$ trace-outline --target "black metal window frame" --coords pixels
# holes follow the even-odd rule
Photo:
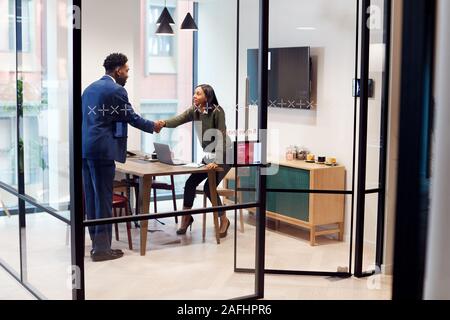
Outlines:
[[[384,0],[384,34],[383,39],[386,44],[382,94],[381,112],[379,176],[379,187],[374,189],[366,189],[367,136],[368,120],[369,76],[370,32],[367,22],[370,17],[371,0],[356,0],[356,26],[355,79],[360,73],[361,85],[359,128],[359,137],[357,137],[357,125],[358,97],[354,101],[354,118],[352,182],[351,190],[312,190],[290,189],[266,189],[266,193],[330,194],[351,196],[351,211],[349,254],[349,272],[341,272],[312,271],[294,270],[265,269],[266,274],[278,274],[324,276],[349,277],[353,275],[357,277],[365,277],[375,274],[377,270],[363,271],[364,237],[365,197],[369,194],[378,194],[378,199],[375,266],[380,270],[383,262],[384,237],[386,174],[388,124],[390,65],[390,50],[391,14],[392,0]],[[354,272],[353,269],[353,230],[355,217],[354,202],[355,193],[357,198],[356,209],[356,223]],[[235,271],[246,273],[255,272],[253,268],[237,268],[236,263],[236,251],[235,253]],[[355,169],[356,160],[357,138],[358,138],[358,183],[355,191],[356,179]],[[237,188],[236,191],[257,191],[252,188]],[[361,47],[359,53],[359,27],[361,31]],[[237,53],[237,61],[239,61],[239,42],[238,40]],[[359,57],[361,57],[361,72],[359,68]],[[238,19],[238,36],[239,40],[239,17]],[[235,116],[238,120],[238,110]],[[236,250],[236,238],[235,240],[235,252]]]
[[[355,252],[355,265],[354,275],[357,277],[366,277],[380,272],[384,259],[384,233],[386,189],[386,172],[388,140],[390,68],[391,36],[392,14],[392,0],[384,0],[383,39],[385,46],[385,60],[382,85],[381,108],[380,145],[379,170],[379,183],[378,188],[372,189],[366,189],[367,157],[368,102],[370,90],[369,85],[370,30],[367,24],[370,18],[370,14],[371,0],[362,0],[361,43],[361,97],[359,127],[359,135],[358,184],[356,192],[357,196],[356,205]],[[366,196],[370,194],[378,194],[376,234],[375,270],[363,270],[364,245],[365,208]]]
[[[138,221],[212,212],[222,209],[233,210],[257,207],[256,247],[255,292],[248,296],[235,298],[239,299],[259,299],[264,297],[265,218],[265,177],[259,177],[258,199],[255,203],[190,210],[178,211],[156,214],[147,214],[129,217],[102,219],[91,221],[84,221],[82,213],[82,199],[77,195],[81,194],[82,187],[81,168],[81,108],[74,106],[81,106],[81,82],[81,40],[82,32],[78,29],[73,29],[73,61],[72,68],[73,80],[70,91],[73,95],[72,99],[73,103],[70,112],[70,149],[71,202],[71,216],[72,226],[71,230],[72,248],[72,265],[76,267],[78,287],[74,287],[72,291],[73,300],[85,300],[84,253],[84,228],[89,226],[132,221]],[[260,92],[260,101],[267,106],[267,84],[268,38],[268,26],[269,0],[259,0],[261,13],[260,20],[260,69],[265,71],[261,72],[259,82]],[[260,108],[259,123],[260,129],[267,128],[267,108]],[[73,5],[79,7],[82,12],[81,0],[73,0]],[[194,53],[194,66],[196,57]]]
[[[16,110],[16,145],[17,155],[17,189],[0,181],[0,189],[1,189],[16,197],[18,201],[18,206],[17,210],[19,223],[18,229],[19,245],[20,253],[19,251],[20,267],[19,274],[14,270],[4,261],[0,259],[0,266],[14,278],[37,299],[45,299],[45,296],[36,288],[28,282],[27,261],[26,234],[26,217],[27,211],[26,204],[28,204],[68,225],[70,225],[70,220],[60,215],[57,211],[52,208],[42,204],[32,197],[27,196],[25,188],[24,155],[24,149],[19,142],[23,140],[24,136],[23,127],[23,94],[16,88],[16,97],[17,101]],[[22,54],[23,53],[22,46],[22,0],[15,0],[14,17],[16,33],[15,38],[15,59],[16,57],[15,72],[16,76],[15,80],[17,86],[20,80],[19,70],[21,70]]]

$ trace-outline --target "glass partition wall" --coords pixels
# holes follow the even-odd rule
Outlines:
[[[349,274],[352,207],[352,189],[354,158],[354,137],[355,99],[352,95],[352,79],[356,78],[355,74],[357,23],[358,3],[352,0],[328,1],[313,1],[282,0],[270,2],[269,26],[268,91],[268,156],[272,166],[267,175],[266,272],[283,273],[301,271],[307,274]],[[241,25],[244,35],[240,37],[240,100],[249,107],[247,113],[243,112],[250,129],[256,129],[258,124],[257,77],[258,40],[254,22],[259,18],[257,13],[258,1],[241,1]],[[253,261],[245,260],[238,244],[238,268],[254,268]],[[240,182],[251,184],[243,172]],[[255,222],[251,213],[248,217],[248,223]],[[244,198],[251,195],[244,192]]]
[[[267,154],[272,167],[267,176],[266,203],[266,273],[283,274],[347,276],[353,275],[364,276],[379,272],[383,261],[384,199],[387,123],[387,108],[388,60],[386,56],[389,41],[390,1],[317,1],[281,0],[270,2],[268,76],[268,130],[269,134]],[[240,26],[244,32],[239,39],[239,101],[245,107],[239,119],[250,131],[247,140],[258,139],[250,134],[258,125],[257,77],[258,41],[256,27],[258,1],[240,1]],[[238,234],[237,255],[237,271],[247,272],[255,267],[254,262],[246,257],[245,237]],[[256,193],[246,190],[256,186],[251,180],[257,171],[249,169],[240,171],[242,199],[251,199]],[[251,225],[255,220],[250,211],[245,222]]]
[[[119,222],[113,245],[126,251],[125,258],[114,263],[95,264],[90,259],[89,236],[82,231],[88,226],[102,221],[84,221],[81,181],[81,91],[103,75],[102,62],[109,53],[122,52],[128,55],[132,74],[126,88],[135,110],[145,118],[152,120],[167,119],[179,114],[192,105],[193,90],[198,84],[207,83],[213,87],[226,115],[227,135],[236,140],[236,62],[238,1],[169,1],[145,0],[128,3],[121,1],[6,0],[1,4],[1,58],[0,82],[2,134],[1,155],[1,234],[2,242],[1,265],[38,298],[65,299],[179,299],[189,297],[193,299],[224,299],[238,297],[255,297],[255,275],[234,273],[234,236],[237,209],[258,207],[256,200],[242,204],[231,194],[220,194],[232,225],[227,236],[217,244],[210,202],[203,204],[203,195],[198,194],[192,212],[183,211],[183,188],[188,174],[161,178],[161,183],[173,183],[174,193],[163,190],[141,190],[141,196],[128,192],[132,214],[144,214],[139,219],[149,220],[147,249],[141,257],[140,243],[144,222],[136,223],[131,230],[131,244],[135,249],[129,251],[125,224]],[[200,161],[201,151],[196,145],[195,122],[173,130],[165,129],[160,136],[146,134],[130,129],[128,149],[147,154],[153,153],[153,141],[169,144],[177,157],[192,161]],[[173,37],[155,34],[157,17],[166,5],[175,20]],[[180,226],[173,216],[195,213],[195,228],[182,237],[175,232]],[[187,12],[192,13],[201,28],[197,31],[180,29]],[[232,188],[235,169],[231,170],[218,187]],[[125,17],[130,24],[111,24],[109,19],[115,15],[120,19]],[[90,15],[107,6],[111,12],[107,15]],[[151,210],[142,211],[142,202],[151,200]],[[217,41],[217,34],[227,32],[226,41]],[[209,211],[203,224],[201,214],[205,205]],[[105,25],[117,25],[116,33],[105,29]],[[259,271],[259,291],[262,287],[263,267]],[[259,229],[251,228],[246,234],[254,233]],[[124,179],[119,171],[115,179]],[[143,201],[142,193],[149,198]]]
[[[84,263],[85,286],[83,294],[86,299],[228,299],[239,297],[256,297],[255,273],[235,273],[234,268],[235,236],[242,233],[254,240],[257,228],[244,226],[239,210],[248,209],[257,212],[258,199],[236,202],[235,179],[237,168],[233,168],[233,143],[238,137],[236,133],[239,126],[236,107],[238,26],[238,1],[205,0],[196,2],[183,0],[177,1],[146,0],[129,2],[100,0],[96,1],[82,1],[82,89],[103,76],[103,61],[109,53],[120,52],[128,56],[130,68],[130,78],[125,88],[135,111],[148,120],[167,120],[181,114],[193,106],[194,89],[206,83],[214,89],[220,107],[214,113],[223,113],[228,140],[225,173],[215,178],[223,179],[218,186],[218,193],[230,224],[227,235],[217,240],[211,202],[204,197],[204,182],[197,189],[192,211],[184,207],[185,183],[191,174],[170,174],[170,170],[162,174],[156,169],[156,180],[145,180],[155,172],[155,166],[151,163],[142,167],[146,173],[140,176],[135,174],[135,180],[139,185],[139,194],[128,192],[131,210],[143,216],[128,219],[142,219],[128,230],[123,218],[114,231],[112,248],[124,250],[124,258],[104,263],[102,268],[89,257],[90,241],[86,231]],[[150,157],[154,150],[154,142],[168,144],[175,158],[200,163],[208,150],[204,150],[200,141],[209,139],[200,121],[190,120],[175,128],[164,128],[159,135],[140,132],[129,127],[128,149],[139,156],[128,159],[124,166],[117,164],[115,181],[122,181],[127,175],[127,165],[145,162],[145,155]],[[168,34],[157,34],[157,19],[166,6],[174,21]],[[192,214],[194,222],[185,234],[176,234],[181,225],[182,216]],[[188,12],[194,16],[198,30],[185,30],[180,27]],[[132,22],[107,29],[103,26],[116,17]],[[110,13],[99,19],[97,12],[107,5]],[[248,253],[252,261],[256,260],[254,245]],[[88,220],[84,226],[103,222]],[[219,219],[221,229],[226,220]],[[209,211],[203,216],[205,206]]]
[[[0,117],[2,134],[0,140],[0,264],[38,298],[71,299],[197,299],[263,298],[264,294],[264,273],[342,276],[373,274],[383,262],[384,184],[386,148],[388,44],[390,1],[340,0],[332,3],[328,1],[208,0],[137,0],[129,2],[118,0],[0,0],[2,16],[0,20]],[[199,163],[205,154],[197,138],[199,127],[195,121],[151,135],[129,127],[128,150],[138,155],[126,161],[145,165],[149,180],[116,164],[116,182],[128,182],[127,187],[113,191],[127,198],[130,216],[101,220],[86,220],[84,214],[81,169],[81,93],[90,84],[104,76],[103,61],[113,51],[128,55],[131,76],[125,88],[135,111],[148,120],[167,120],[191,107],[194,89],[202,83],[213,86],[224,117],[232,151],[229,158],[232,167],[217,187],[230,225],[226,237],[217,239],[212,202],[205,200],[201,184],[191,211],[183,207],[183,197],[188,174],[162,174],[153,181],[150,159],[154,142],[168,144],[176,158]],[[88,226],[114,223],[112,248],[124,250],[124,258],[100,263],[91,261]],[[173,19],[171,36],[157,34],[157,19],[166,6]],[[194,222],[184,235],[177,234],[182,216],[193,214]],[[182,30],[181,25],[188,12],[192,13],[199,30]],[[96,14],[108,6],[108,15]],[[114,19],[128,22],[123,24],[110,23]]]
[[[0,181],[2,189],[0,195],[0,234],[2,245],[0,256],[2,265],[38,298],[70,299],[72,288],[67,282],[67,275],[71,273],[70,249],[70,223],[69,210],[71,201],[69,187],[69,107],[71,100],[69,93],[69,83],[71,66],[72,2],[65,0],[1,0],[0,4],[1,12],[0,31],[1,35],[0,60],[0,116],[1,122]]]

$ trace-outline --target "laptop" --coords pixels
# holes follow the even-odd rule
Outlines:
[[[154,142],[155,151],[157,155],[158,159],[161,163],[172,165],[185,165],[189,163],[187,162],[176,159],[172,159],[172,154],[169,146],[165,144],[155,143]]]

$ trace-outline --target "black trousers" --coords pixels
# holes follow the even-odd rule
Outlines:
[[[208,175],[207,173],[200,173],[196,174],[192,174],[188,179],[185,184],[184,195],[184,207],[189,208],[193,207],[194,200],[196,196],[196,190],[199,184],[206,179],[207,179],[204,185],[204,191],[207,197],[211,200]],[[227,165],[219,165],[224,170],[216,173],[216,185],[217,187],[226,175],[227,175],[231,168],[231,166]],[[217,196],[217,200],[218,206],[221,206],[222,204],[219,196]],[[219,217],[224,215],[224,211],[219,211]]]

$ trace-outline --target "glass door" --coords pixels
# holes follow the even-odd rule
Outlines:
[[[347,276],[360,273],[360,259],[364,257],[364,269],[372,269],[382,258],[383,236],[384,188],[387,124],[386,96],[387,70],[385,55],[389,41],[389,1],[370,2],[349,0],[329,1],[315,1],[282,0],[270,2],[269,24],[268,91],[268,155],[272,166],[267,176],[266,203],[267,214],[266,229],[265,273],[283,274]],[[239,118],[246,140],[257,141],[258,109],[258,42],[256,26],[258,1],[247,0],[240,3],[239,76]],[[254,261],[245,258],[245,235],[239,234],[237,241],[236,269],[246,272],[255,268]],[[255,169],[248,168],[239,172],[243,199],[256,197],[250,190],[255,186]],[[256,216],[249,210],[245,215],[245,222],[251,225],[256,223]]]
[[[206,0],[198,1],[172,0],[147,0],[127,2],[120,0],[82,0],[82,6],[82,90],[106,74],[102,66],[104,60],[111,52],[121,52],[127,56],[130,68],[129,79],[125,89],[136,113],[149,120],[169,119],[193,108],[192,91],[205,83],[214,89],[220,107],[214,106],[214,116],[226,123],[226,134],[232,142],[238,137],[235,128],[237,120],[237,61],[239,1]],[[191,209],[183,198],[165,194],[159,190],[144,190],[143,182],[139,187],[139,194],[152,194],[149,210],[140,208],[139,214],[149,214],[147,249],[143,255],[139,250],[142,225],[131,228],[129,237],[123,220],[118,223],[117,234],[112,240],[112,247],[123,250],[125,256],[101,267],[90,258],[91,241],[88,234],[78,242],[75,249],[84,269],[85,284],[80,291],[79,299],[201,299],[261,298],[263,267],[254,274],[236,273],[233,265],[235,244],[234,238],[244,232],[249,239],[246,258],[253,262],[264,253],[255,254],[256,246],[251,244],[264,229],[255,225],[241,230],[241,216],[235,214],[235,206],[256,212],[257,202],[256,198],[239,201],[234,195],[236,167],[233,162],[233,144],[229,143],[225,165],[232,167],[218,186],[225,214],[231,224],[226,234],[217,242],[210,201],[203,195],[204,183],[195,188],[196,196]],[[194,161],[200,163],[205,155],[203,140],[210,140],[211,130],[202,133],[204,121],[189,121],[175,128],[164,128],[159,135],[140,132],[130,128],[128,140],[129,149],[149,154],[153,152],[153,142],[167,143],[179,159],[190,160],[192,153]],[[174,219],[181,210],[184,215],[191,214],[194,222],[185,234],[176,234],[181,224]],[[157,19],[166,6],[174,21],[173,25],[166,22],[164,35],[158,33]],[[176,189],[182,195],[190,186],[185,182],[192,177],[187,174],[174,177]],[[180,28],[188,12],[195,18],[198,30],[187,30]],[[116,17],[133,23],[112,25],[107,30],[103,27]],[[81,222],[76,232],[80,234],[88,222],[91,226],[98,221]],[[157,177],[158,184],[167,182],[169,177]],[[109,7],[107,15],[98,17],[105,7]],[[81,161],[81,154],[75,153],[76,161]],[[79,132],[80,126],[75,122],[75,132]],[[119,172],[114,179],[123,179]],[[210,211],[203,217],[203,208]],[[143,159],[129,160],[144,163]],[[254,13],[259,17],[259,7]],[[136,177],[141,181],[146,177]],[[134,215],[130,219],[140,219]]]
[[[266,273],[337,275],[350,275],[350,260],[354,165],[355,112],[358,102],[352,94],[352,80],[356,78],[355,69],[357,58],[356,40],[357,36],[358,10],[357,2],[352,0],[328,1],[302,1],[283,0],[270,2],[268,58],[268,146],[267,155],[272,167],[267,171],[266,210],[266,230],[265,265]],[[247,124],[250,131],[249,140],[256,139],[251,134],[258,124],[257,111],[260,106],[257,100],[258,76],[258,44],[257,33],[250,28],[259,17],[254,13],[259,1],[241,1],[240,71],[239,95],[241,104],[248,107],[242,114],[242,123]],[[244,269],[254,268],[252,261],[246,261],[238,242],[237,267]],[[253,185],[254,172],[250,170],[240,178],[242,184]],[[249,212],[246,218],[249,224],[255,224],[256,216]],[[249,192],[243,192],[245,196],[250,197]]]
[[[361,76],[367,85],[361,94],[361,106],[359,116],[359,146],[358,179],[355,238],[355,275],[359,277],[380,274],[384,259],[385,244],[384,233],[385,228],[386,174],[386,163],[387,159],[389,107],[388,103],[389,77],[389,69],[391,1],[383,0],[373,0],[371,1],[362,1],[363,21],[367,22],[365,28],[361,28]]]
[[[0,201],[1,236],[11,236],[10,240],[1,243],[8,245],[0,253],[0,259],[6,262],[1,264],[38,298],[71,299],[71,288],[67,283],[71,271],[70,230],[70,218],[69,211],[71,200],[69,188],[69,107],[71,99],[69,84],[71,63],[72,2],[65,0],[1,0],[0,5],[1,10],[0,35],[0,110],[2,146],[1,156]]]

